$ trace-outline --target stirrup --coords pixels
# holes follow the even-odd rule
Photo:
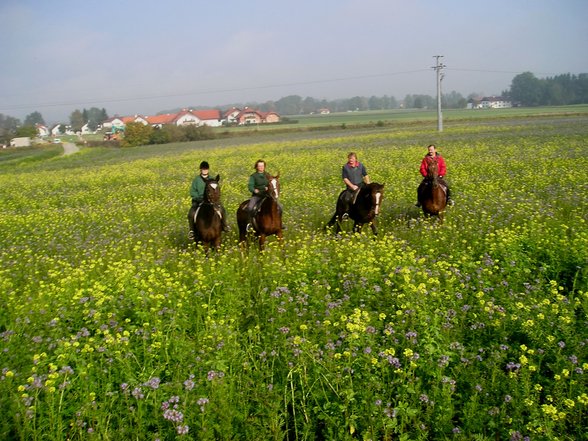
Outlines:
[[[346,211],[342,216],[342,220],[346,220],[349,219],[349,215]]]
[[[247,223],[246,228],[246,232],[250,233],[255,231],[254,230],[252,223]]]
[[[195,237],[194,231],[192,230],[190,230],[188,234],[188,238],[191,240],[193,240]]]

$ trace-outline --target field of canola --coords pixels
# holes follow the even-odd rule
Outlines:
[[[76,155],[0,160],[0,370],[0,438],[20,440],[172,440],[432,440],[586,440],[588,423],[588,178],[588,117],[580,116],[495,123],[448,124],[441,135],[414,123],[409,130],[387,129],[247,140],[123,149],[86,149]],[[247,195],[247,179],[257,158],[266,159],[269,172],[280,172],[286,231],[283,247],[271,238],[266,252],[239,249],[234,212]],[[349,151],[356,151],[374,181],[386,184],[378,235],[345,233],[340,238],[323,231],[341,187],[340,169]],[[201,160],[210,161],[212,173],[221,175],[222,197],[233,230],[225,235],[221,251],[208,258],[187,239],[188,188]],[[431,141],[445,157],[456,205],[448,210],[443,225],[425,219],[415,206],[419,162]]]

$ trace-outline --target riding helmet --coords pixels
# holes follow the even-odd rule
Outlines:
[[[207,169],[208,171],[209,167],[209,163],[206,161],[202,161],[200,164],[200,168],[201,170],[203,169]]]

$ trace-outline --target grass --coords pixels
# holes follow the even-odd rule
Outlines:
[[[123,149],[89,148],[74,156],[0,162],[0,300],[5,307],[0,311],[0,402],[4,411],[0,432],[3,439],[368,439],[562,439],[587,440],[587,271],[588,251],[586,161],[584,153],[588,132],[585,114],[449,121],[441,134],[427,120],[406,125],[293,133],[274,133],[204,142]],[[259,156],[267,160],[269,171],[281,171],[286,232],[283,246],[271,239],[266,253],[238,248],[234,214],[239,203],[247,197],[246,180]],[[386,184],[378,237],[347,232],[338,238],[323,230],[341,186],[340,169],[349,150],[356,150],[374,180]],[[221,177],[223,199],[233,231],[225,236],[221,252],[207,259],[187,238],[188,187],[200,161],[206,159]],[[414,206],[420,160],[433,140],[446,159],[456,204],[447,214],[444,225],[425,220]]]

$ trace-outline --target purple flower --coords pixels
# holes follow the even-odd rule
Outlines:
[[[138,400],[142,399],[144,398],[144,394],[142,392],[141,388],[137,387],[132,391],[132,396]]]
[[[176,430],[177,430],[178,435],[184,435],[188,433],[189,431],[189,426],[187,425],[179,425]]]
[[[160,380],[158,377],[154,377],[150,379],[145,383],[144,382],[143,386],[149,387],[154,390],[158,389],[160,384]]]
[[[166,409],[163,414],[164,419],[177,423],[182,422],[183,420],[183,413],[175,409]]]
[[[194,388],[195,384],[193,380],[194,376],[192,373],[187,380],[185,380],[183,384],[186,390],[190,391],[191,390]]]
[[[205,406],[205,405],[209,403],[209,399],[207,398],[199,398],[197,401],[197,405],[201,407],[200,408],[201,412],[204,412]]]

